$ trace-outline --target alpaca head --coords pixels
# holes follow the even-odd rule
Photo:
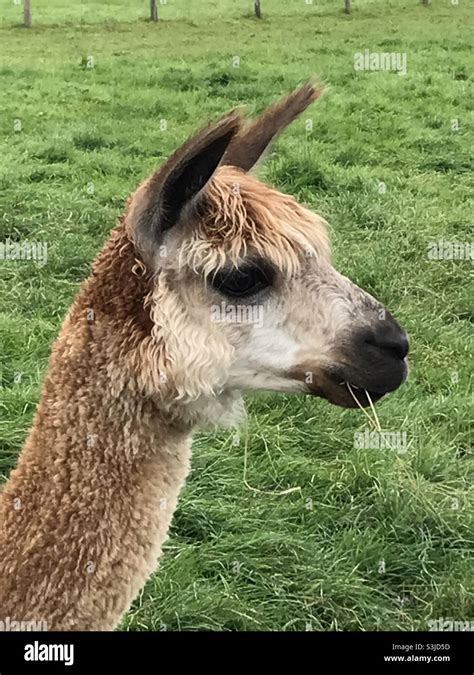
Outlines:
[[[207,401],[229,403],[245,391],[260,390],[314,394],[341,406],[355,407],[354,393],[362,406],[369,403],[366,392],[375,400],[398,387],[406,378],[407,335],[382,305],[331,266],[325,222],[291,197],[263,184],[248,173],[265,151],[272,139],[316,98],[320,92],[308,83],[246,125],[235,112],[193,137],[138,189],[131,201],[125,222],[129,233],[152,278],[152,288],[146,300],[153,326],[149,345],[140,365],[143,386],[151,393],[189,407]]]

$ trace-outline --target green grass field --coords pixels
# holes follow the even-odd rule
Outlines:
[[[196,128],[240,103],[255,112],[314,73],[330,86],[325,97],[279,140],[261,173],[265,179],[309,204],[330,222],[336,267],[388,306],[411,335],[411,377],[407,384],[376,406],[383,429],[407,433],[407,452],[354,447],[354,433],[367,427],[362,412],[338,409],[320,400],[269,395],[249,399],[249,425],[238,432],[201,433],[195,438],[193,472],[182,497],[160,567],[136,600],[122,627],[132,630],[426,630],[429,618],[474,619],[472,544],[472,330],[472,263],[467,260],[430,260],[426,252],[431,241],[471,242],[473,229],[472,169],[470,158],[473,142],[472,57],[472,8],[467,1],[434,0],[427,8],[416,0],[355,0],[351,17],[342,13],[343,0],[262,0],[264,20],[254,19],[250,0],[171,0],[159,7],[162,22],[148,23],[148,3],[33,0],[33,29],[22,28],[22,6],[4,3],[0,25],[2,110],[1,115],[0,240],[48,242],[48,264],[0,259],[0,374],[0,474],[6,478],[22,446],[37,403],[51,345],[74,294],[120,212],[127,194]],[[407,54],[408,73],[354,71],[354,54],[365,50]]]

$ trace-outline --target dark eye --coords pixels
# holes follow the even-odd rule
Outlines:
[[[267,264],[248,264],[239,268],[231,268],[219,270],[211,279],[214,288],[225,295],[231,297],[247,297],[255,294],[271,285],[273,277],[273,271]]]

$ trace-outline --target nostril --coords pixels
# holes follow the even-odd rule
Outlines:
[[[381,327],[366,337],[366,343],[391,354],[396,358],[403,359],[407,356],[409,349],[409,343],[407,334],[402,329],[395,325],[396,330],[391,328]]]

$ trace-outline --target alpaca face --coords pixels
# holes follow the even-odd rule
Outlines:
[[[146,263],[154,272],[154,288],[150,301],[154,340],[163,346],[162,367],[174,398],[188,404],[206,399],[226,403],[243,391],[262,390],[313,394],[343,406],[368,405],[367,391],[373,401],[398,387],[406,377],[407,335],[380,303],[334,269],[331,263],[325,221],[289,197],[271,188],[247,173],[276,133],[317,95],[303,88],[269,110],[243,131],[239,119],[232,115],[192,139],[141,187],[132,201],[127,219],[128,227]]]
[[[198,215],[185,214],[185,222],[165,235],[162,251],[167,253],[155,259],[159,282],[163,286],[157,311],[157,321],[170,327],[164,343],[173,346],[175,367],[182,366],[181,388],[195,397],[201,392],[268,390],[319,395],[339,405],[351,407],[357,405],[346,383],[351,385],[362,405],[369,405],[366,389],[373,400],[398,387],[406,377],[407,338],[404,332],[380,303],[335,270],[331,264],[324,221],[289,197],[277,192],[253,178],[229,167],[219,169],[208,186]]]

